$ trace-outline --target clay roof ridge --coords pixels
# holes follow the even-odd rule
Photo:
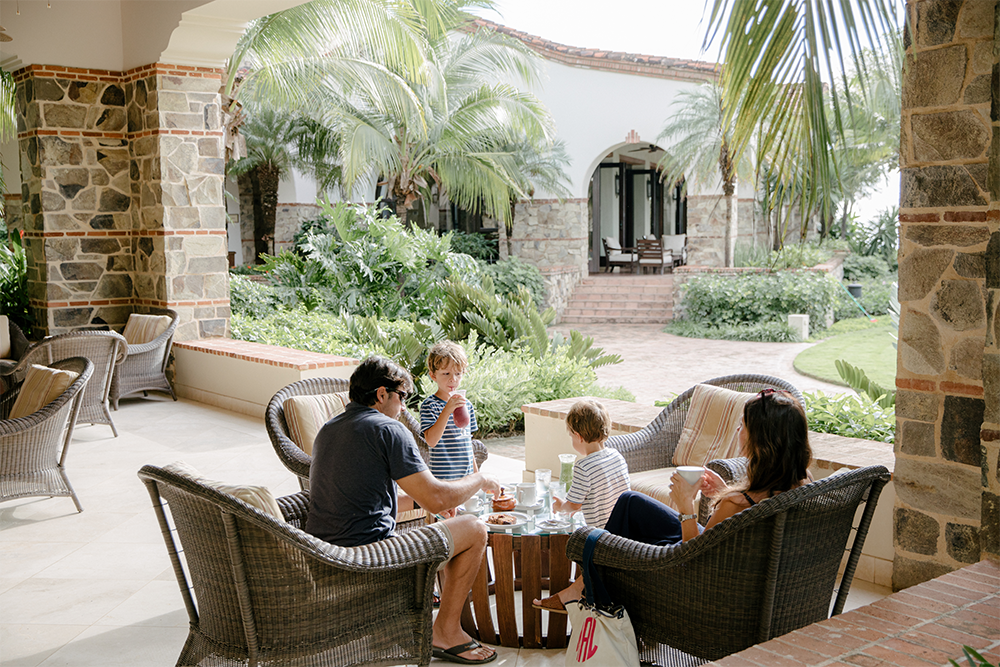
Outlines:
[[[608,61],[632,62],[655,66],[684,68],[712,72],[717,71],[717,65],[710,62],[617,51],[613,51],[589,47],[576,47],[556,42],[476,16],[471,22],[472,26],[489,28],[517,39],[529,46],[553,51],[563,54]]]

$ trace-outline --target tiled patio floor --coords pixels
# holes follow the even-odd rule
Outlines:
[[[145,463],[161,465],[183,459],[209,477],[228,481],[264,484],[279,496],[297,491],[297,481],[278,463],[261,420],[184,400],[175,403],[155,395],[146,399],[125,400],[114,418],[121,436],[115,439],[107,426],[83,426],[77,430],[67,461],[68,473],[85,510],[78,515],[70,498],[31,498],[4,502],[0,507],[0,663],[6,667],[113,667],[153,667],[173,665],[187,634],[187,618],[147,494],[135,472]],[[501,659],[494,664],[506,667],[539,667],[563,665],[563,651],[500,649]],[[519,479],[524,462],[492,454],[485,467],[506,479]],[[855,585],[850,606],[862,605],[887,593]]]

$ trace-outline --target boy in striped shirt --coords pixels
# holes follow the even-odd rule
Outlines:
[[[468,364],[468,360],[462,347],[453,341],[442,341],[431,347],[427,361],[429,376],[437,383],[437,391],[422,402],[420,409],[421,430],[430,450],[429,468],[434,476],[443,480],[459,479],[478,471],[473,454],[471,436],[478,428],[474,407],[463,395],[456,393]],[[455,411],[463,406],[468,410],[469,424],[461,429],[455,425]],[[443,516],[453,516],[455,510],[451,510]]]
[[[567,416],[566,422],[574,450],[581,456],[574,464],[571,485],[564,500],[553,499],[553,510],[557,512],[574,512],[582,510],[588,526],[604,528],[619,496],[630,488],[627,464],[619,451],[605,448],[604,443],[610,435],[611,421],[609,414],[602,404],[584,399],[574,403]]]

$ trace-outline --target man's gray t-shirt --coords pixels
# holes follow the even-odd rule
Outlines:
[[[306,532],[338,546],[356,546],[368,544],[390,537],[394,531],[397,500],[395,481],[427,469],[411,434],[403,424],[369,407],[351,401],[342,413],[325,424],[317,435],[313,448],[313,460],[310,471],[310,501]]]

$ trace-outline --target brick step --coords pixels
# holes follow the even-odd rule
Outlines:
[[[671,317],[649,317],[627,316],[590,316],[584,317],[568,316],[564,315],[559,322],[566,324],[614,323],[643,324],[665,324],[671,322]]]
[[[567,308],[563,317],[595,318],[619,317],[640,318],[655,318],[653,319],[665,318],[669,321],[672,315],[672,309],[663,308],[659,309],[593,309]]]
[[[586,298],[593,298],[598,297],[620,299],[672,298],[673,292],[671,288],[667,290],[647,287],[637,286],[636,288],[628,290],[624,290],[620,288],[615,288],[611,289],[590,287],[589,288],[577,287],[572,294],[574,298],[578,296]]]
[[[608,300],[578,299],[574,298],[567,304],[567,308],[582,309],[626,309],[630,310],[645,309],[670,309],[672,305],[671,301],[657,300]]]
[[[580,283],[581,286],[598,285],[627,286],[641,285],[672,286],[673,281],[673,277],[669,275],[663,276],[650,275],[648,276],[632,276],[599,278],[592,276],[587,278],[583,278]]]

